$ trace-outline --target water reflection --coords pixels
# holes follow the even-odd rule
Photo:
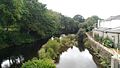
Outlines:
[[[86,48],[85,51],[81,52],[80,52],[78,48],[74,46],[73,48],[69,48],[66,52],[64,52],[61,54],[59,64],[57,64],[57,68],[97,68],[97,67],[92,58],[92,56]]]
[[[12,67],[10,66],[15,64],[16,65],[22,63],[24,60],[23,56],[16,57],[12,56],[11,58],[4,60],[1,64],[1,68],[7,68]]]
[[[0,49],[0,68],[21,68],[22,61],[23,62],[27,61],[35,57],[38,57],[38,52],[42,45],[46,43],[48,41],[47,37],[46,39],[42,39],[35,42],[31,44],[24,44],[20,46],[13,46],[6,48]]]

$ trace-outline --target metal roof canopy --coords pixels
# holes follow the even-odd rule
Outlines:
[[[109,33],[113,33],[120,34],[120,27],[118,28],[98,28],[93,30],[98,31]]]

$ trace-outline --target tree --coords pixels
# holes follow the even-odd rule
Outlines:
[[[0,42],[4,41],[3,42],[3,46],[5,44],[14,45],[15,43],[13,42],[17,41],[12,37],[16,37],[17,39],[16,35],[19,31],[19,26],[17,21],[20,20],[21,20],[24,6],[23,0],[18,0],[20,1],[14,0],[8,0],[10,1],[6,0],[0,0],[0,14],[1,12],[0,17],[0,22],[1,28],[0,32],[1,38]]]
[[[38,0],[8,0],[0,0],[0,32],[1,37],[0,39],[0,43],[2,43],[4,45],[15,45],[30,44],[36,41],[36,40],[49,38],[54,35],[56,34],[67,33],[65,34],[72,33],[76,33],[78,30],[78,24],[80,24],[72,19],[72,18],[64,16],[57,12],[51,11],[53,10],[48,10],[46,7],[46,5],[39,2],[38,1]]]
[[[83,23],[85,19],[84,18],[82,15],[75,15],[73,18],[74,20],[80,22],[78,23]]]
[[[50,37],[56,33],[58,32],[59,26],[59,16],[58,14],[47,9],[45,4],[40,3],[36,0],[8,0],[10,1],[6,0],[0,0],[0,14],[1,12],[0,17],[0,33],[1,37],[0,42],[3,42],[3,40],[5,44],[12,45],[21,45],[25,43],[32,43],[37,40],[46,38]]]
[[[97,16],[90,16],[92,17],[88,17],[85,21],[87,27],[86,30],[88,31],[90,31],[95,27],[92,25],[96,24],[97,24],[97,23],[100,18]]]
[[[61,32],[66,34],[71,33],[76,33],[78,30],[79,29],[78,26],[79,23],[75,21],[73,21],[75,20],[69,17],[63,16],[61,18],[61,25],[62,29],[61,27]]]

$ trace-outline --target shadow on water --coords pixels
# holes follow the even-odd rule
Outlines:
[[[7,48],[1,49],[0,52],[0,63],[2,66],[2,64],[6,62],[7,63],[3,66],[5,67],[0,66],[2,67],[0,68],[9,68],[10,65],[10,68],[20,68],[20,67],[22,63],[23,62],[24,62],[33,58],[34,57],[38,57],[38,52],[42,45],[46,43],[48,40],[49,39],[43,39],[45,40],[41,39],[43,40],[39,40],[34,43],[35,44],[29,44],[31,45],[26,44],[19,46],[14,46]]]
[[[77,34],[78,47],[81,52],[84,51],[85,51],[84,42],[84,38],[86,37],[84,33],[83,32],[79,30]]]

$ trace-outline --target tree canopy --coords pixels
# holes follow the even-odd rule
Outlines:
[[[83,16],[78,14],[79,15],[75,15],[73,18],[74,20],[80,22],[78,23],[83,23],[85,19],[84,18]]]
[[[3,45],[21,45],[25,43],[32,43],[37,40],[41,39],[48,38],[56,34],[67,33],[73,33],[77,32],[78,28],[78,22],[74,21],[74,19],[65,16],[57,12],[50,10],[47,9],[45,4],[38,2],[38,0],[8,0],[0,0],[0,32],[0,43],[3,43],[0,46],[1,47]]]
[[[84,24],[84,28],[88,31],[90,31],[95,27],[97,23],[100,18],[97,16],[90,16],[92,17],[88,17],[85,21]]]

